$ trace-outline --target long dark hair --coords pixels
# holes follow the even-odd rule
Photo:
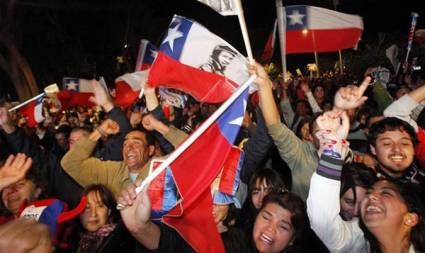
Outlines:
[[[394,185],[397,189],[407,207],[408,212],[415,213],[418,217],[418,223],[411,229],[410,240],[411,244],[415,247],[415,252],[425,252],[425,191],[421,185],[409,182],[407,183],[401,183],[397,181],[389,179],[384,179]],[[376,253],[381,253],[378,240],[375,237],[367,228],[363,221],[361,219],[360,226],[364,233],[365,237],[370,243],[371,252]]]
[[[119,219],[119,213],[116,209],[116,201],[114,196],[112,192],[105,185],[101,184],[93,184],[88,186],[82,191],[82,196],[86,196],[91,192],[95,192],[99,193],[100,198],[103,203],[111,212],[108,218],[110,218],[107,220],[111,223],[116,223]]]
[[[310,225],[306,209],[306,205],[304,201],[298,196],[284,189],[279,190],[275,190],[271,192],[264,198],[262,207],[260,208],[260,212],[269,204],[274,203],[287,210],[291,213],[291,222],[295,232],[295,239],[292,245],[288,245],[285,249],[285,252],[289,251],[293,252],[297,252],[297,247],[301,250],[304,246],[303,244],[306,242],[308,230],[310,227]]]
[[[352,162],[354,163],[348,163],[344,165],[342,169],[341,178],[340,197],[342,197],[349,189],[353,189],[354,203],[357,198],[355,188],[357,186],[367,189],[371,188],[374,183],[378,180],[374,172],[362,163],[358,163]]]

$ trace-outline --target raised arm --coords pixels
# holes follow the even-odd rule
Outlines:
[[[0,192],[4,188],[16,182],[25,177],[26,172],[29,170],[32,164],[32,159],[21,153],[15,156],[11,155],[9,156],[4,164],[0,169]]]
[[[255,63],[249,66],[249,73],[257,75],[257,79],[254,81],[257,85],[260,99],[260,107],[262,110],[265,121],[267,125],[277,124],[281,122],[279,113],[273,96],[272,89],[273,85],[267,74],[264,69],[261,65],[255,62]]]
[[[146,185],[140,194],[136,195],[136,184],[130,183],[121,193],[120,197],[117,199],[117,203],[126,207],[120,211],[124,224],[136,240],[148,249],[153,250],[158,249],[161,235],[160,227],[150,220],[151,205],[148,193],[148,188]]]
[[[368,98],[366,96],[362,96],[370,84],[371,79],[370,77],[366,77],[363,81],[360,86],[350,85],[340,88],[335,95],[334,102],[334,106],[333,110],[340,112],[342,111],[356,108],[362,105]]]
[[[310,178],[313,171],[317,166],[318,158],[314,146],[300,139],[284,124],[280,121],[280,117],[272,93],[272,89],[271,82],[261,65],[257,63],[250,65],[249,69],[252,74],[257,74],[258,78],[254,81],[257,85],[259,90],[260,106],[267,126],[268,132],[277,148],[281,157],[288,165],[292,172],[293,180],[293,191],[298,194],[301,198],[306,199],[308,192]]]
[[[116,196],[119,194],[121,186],[128,177],[128,171],[123,168],[122,162],[114,161],[102,161],[99,159],[91,156],[97,142],[102,135],[106,136],[115,134],[119,132],[119,128],[118,124],[110,119],[107,119],[87,137],[85,136],[81,137],[67,153],[62,159],[61,164],[65,171],[81,185],[85,187],[85,186],[96,183],[101,183],[106,185],[113,191]]]
[[[82,190],[81,186],[77,183],[62,169],[56,156],[52,153],[41,149],[37,142],[36,137],[26,135],[23,130],[14,126],[9,119],[9,116],[6,108],[0,108],[0,124],[3,128],[3,135],[8,147],[12,153],[23,153],[32,158],[33,164],[32,170],[36,170],[48,180],[48,190],[52,195],[65,201],[71,208],[77,205],[80,200],[80,194]]]
[[[308,83],[306,82],[301,82],[300,87],[301,89],[304,93],[307,98],[309,104],[312,109],[313,113],[321,113],[322,111],[322,110],[318,104],[311,91]]]
[[[175,147],[176,147],[186,139],[188,135],[182,131],[172,126],[168,126],[162,122],[157,119],[153,114],[148,114],[143,117],[142,123],[145,129],[151,131],[155,130],[156,131],[164,137],[169,143]]]
[[[420,86],[420,87],[412,91],[395,101],[385,109],[384,114],[385,117],[396,117],[407,122],[414,128],[417,133],[418,131],[418,125],[416,121],[409,116],[415,108],[423,101],[425,100],[425,86]]]
[[[122,155],[122,145],[124,141],[125,135],[131,130],[131,126],[129,121],[124,112],[118,106],[114,106],[112,98],[111,98],[105,85],[97,81],[93,80],[92,83],[93,91],[93,95],[90,99],[90,101],[101,107],[107,113],[108,117],[117,123],[120,129],[119,133],[109,136],[105,142],[104,149],[101,150],[100,155],[102,160],[110,160],[119,161],[123,160]]]
[[[356,222],[347,222],[343,221],[339,214],[340,210],[340,198],[339,200],[341,170],[346,153],[348,149],[348,144],[345,139],[348,134],[349,128],[349,119],[344,112],[329,111],[317,119],[317,124],[320,130],[318,131],[317,136],[320,142],[321,157],[317,171],[312,175],[309,194],[307,201],[307,210],[312,228],[318,236],[331,252],[366,252],[365,244],[359,243],[363,240],[363,234]]]

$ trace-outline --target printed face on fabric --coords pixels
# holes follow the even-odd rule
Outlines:
[[[255,245],[257,249],[260,253],[275,253],[280,252],[293,242],[295,238],[295,231],[293,226],[291,222],[291,214],[288,210],[283,208],[275,203],[268,203],[260,212],[257,217],[254,225],[253,234],[253,238]]]
[[[149,153],[148,146],[145,133],[138,131],[132,131],[126,135],[123,145],[123,156],[124,162],[130,170],[141,169],[146,162],[148,161],[149,157]]]
[[[230,64],[234,57],[234,55],[227,51],[224,50],[220,52],[218,56],[218,61],[221,66],[224,67]]]
[[[81,223],[84,228],[85,229],[90,232],[94,232],[96,231],[107,223],[110,211],[107,206],[103,203],[98,191],[93,191],[88,193],[87,198],[87,205],[84,211],[80,216]]]
[[[37,199],[41,192],[40,188],[36,188],[35,184],[31,181],[27,179],[23,179],[5,188],[2,192],[2,199],[3,203],[7,210],[8,210],[14,214],[18,213],[20,207],[21,207],[25,200],[29,203]]]
[[[371,146],[371,151],[376,157],[383,170],[391,176],[396,178],[401,176],[412,163],[414,158],[415,151],[414,150],[414,145],[410,136],[407,131],[403,131],[396,130],[394,131],[387,131],[381,134],[378,134],[375,147]]]

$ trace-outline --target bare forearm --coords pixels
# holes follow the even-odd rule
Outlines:
[[[147,249],[152,250],[158,249],[161,233],[159,226],[154,223],[150,221],[149,222],[142,226],[138,228],[134,229],[130,229],[131,234],[135,237],[135,239],[147,248]]]

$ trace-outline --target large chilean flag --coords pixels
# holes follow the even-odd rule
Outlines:
[[[181,16],[175,15],[169,26],[167,35],[161,44],[159,50],[160,52],[153,63],[151,67],[148,80],[148,84],[154,87],[160,86],[177,89],[185,92],[191,95],[197,100],[201,102],[218,103],[225,101],[237,88],[241,84],[247,81],[249,77],[246,58],[228,43],[221,38],[211,32],[200,24],[190,19]],[[232,56],[224,60],[219,56],[223,54]]]
[[[286,54],[316,52],[334,52],[342,49],[355,48],[361,36],[363,29],[363,21],[360,16],[347,14],[323,8],[301,5],[294,5],[285,7],[286,15]]]
[[[230,106],[179,156],[170,165],[175,182],[179,193],[181,197],[181,202],[177,205],[165,216],[162,219],[165,223],[176,229],[179,233],[192,247],[196,252],[211,253],[224,253],[224,247],[212,214],[212,205],[213,201],[210,186],[221,170],[231,151],[233,143],[239,131],[242,122],[246,107],[248,94],[248,87],[246,84],[245,88]],[[220,108],[210,117],[214,117],[220,113]],[[234,190],[231,185],[229,192]],[[203,127],[201,126],[197,131]]]

